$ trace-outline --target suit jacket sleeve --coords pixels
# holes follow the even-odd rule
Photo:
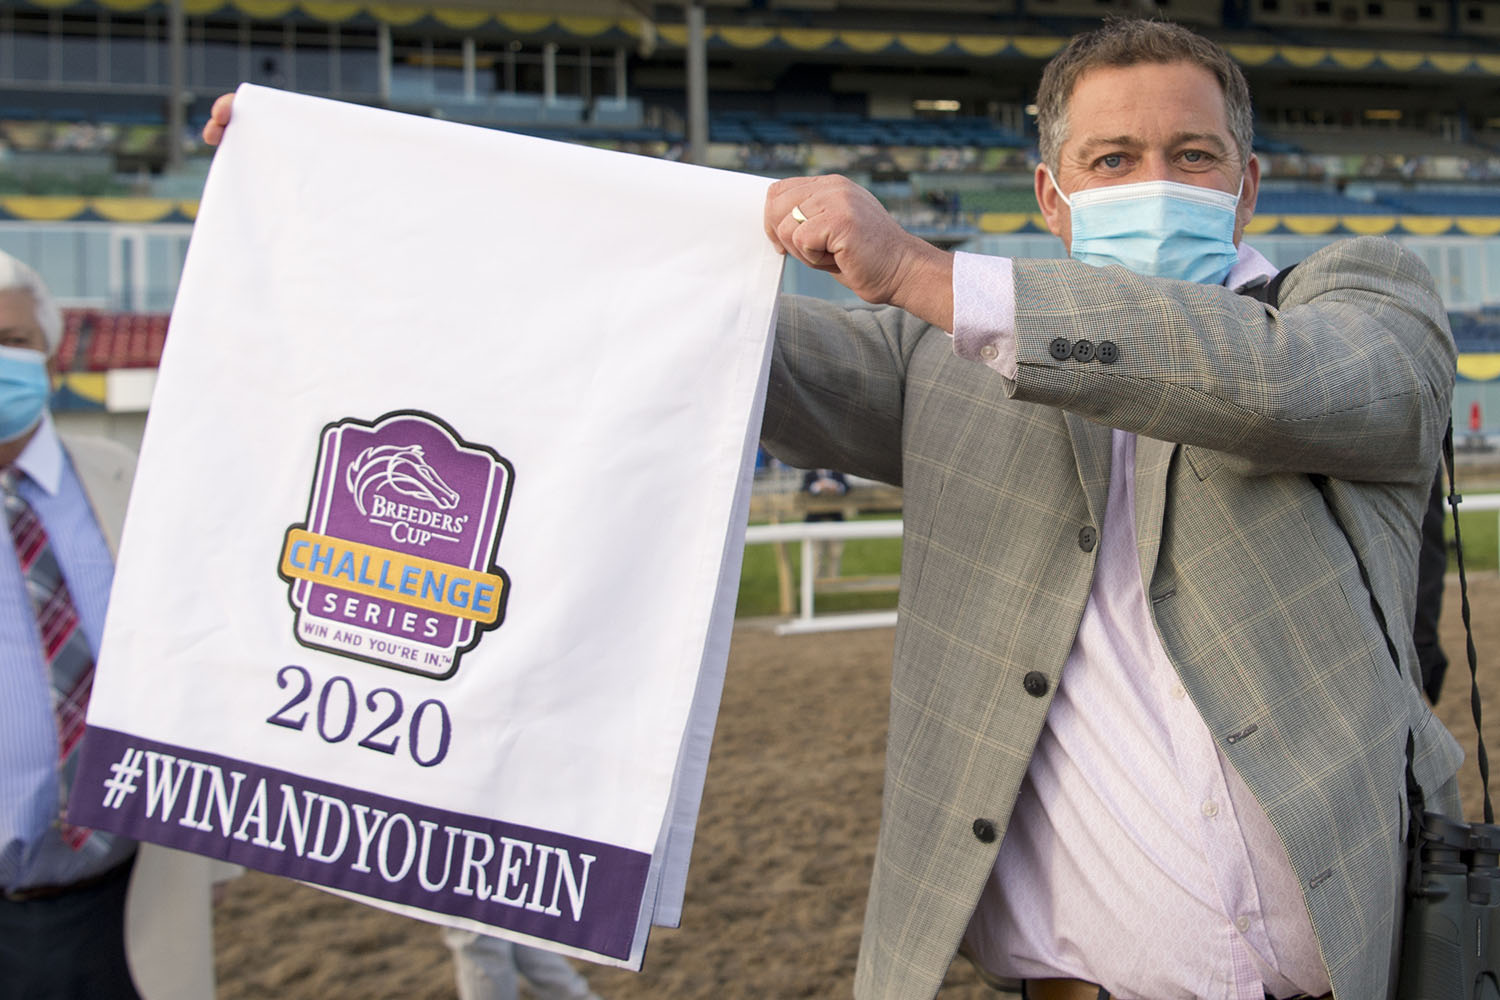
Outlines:
[[[1018,371],[1009,388],[1015,398],[1060,407],[1097,422],[1155,438],[1224,452],[1246,472],[1318,472],[1340,479],[1427,484],[1437,460],[1441,431],[1449,415],[1455,356],[1444,307],[1426,270],[1415,256],[1390,240],[1371,237],[1336,242],[1302,261],[1282,285],[1279,310],[1220,287],[1140,277],[1117,267],[1096,268],[1070,261],[1018,260],[1014,263]],[[1117,344],[1118,358],[1112,363],[1053,356],[1053,341]]]
[[[764,443],[778,458],[798,468],[829,468],[897,485],[902,483],[902,441],[907,369],[912,355],[930,331],[943,351],[952,352],[949,337],[901,310],[888,307],[848,306],[797,296],[781,297],[762,433]]]

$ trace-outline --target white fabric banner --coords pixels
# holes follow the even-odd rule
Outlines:
[[[207,182],[162,362],[123,540],[72,810],[80,822],[307,881],[401,913],[489,932],[601,962],[638,969],[650,921],[676,923],[729,639],[781,259],[761,231],[766,180],[243,86]]]

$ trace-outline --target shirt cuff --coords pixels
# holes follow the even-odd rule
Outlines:
[[[959,252],[955,256],[953,271],[954,324],[953,331],[953,349],[959,357],[984,364],[1006,378],[1014,379],[1017,369],[1015,334],[1015,300],[1012,258]]]

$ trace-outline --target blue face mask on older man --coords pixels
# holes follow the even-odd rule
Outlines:
[[[1233,238],[1239,194],[1231,195],[1214,189],[1161,180],[1085,189],[1067,197],[1048,169],[1048,176],[1071,211],[1071,257],[1094,266],[1119,265],[1137,274],[1211,284],[1222,284],[1238,258]]]
[[[39,420],[50,396],[51,382],[46,366],[46,357],[42,352],[30,349],[0,345],[0,442],[12,441],[34,428]]]

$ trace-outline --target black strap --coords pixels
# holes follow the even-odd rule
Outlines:
[[[1239,289],[1239,293],[1273,307],[1278,305],[1281,286],[1285,279],[1297,265],[1294,263],[1276,273],[1270,279],[1263,283]]]
[[[1448,500],[1453,518],[1455,557],[1460,582],[1461,612],[1466,634],[1466,654],[1471,673],[1471,688],[1470,701],[1477,736],[1476,759],[1482,783],[1484,823],[1489,824],[1495,822],[1489,786],[1489,771],[1487,754],[1482,735],[1481,700],[1477,677],[1477,655],[1472,632],[1471,615],[1462,550],[1458,510],[1462,497],[1457,491],[1456,484],[1452,423],[1450,418],[1443,442],[1443,461],[1447,469],[1449,488]]]
[[[1296,265],[1295,263],[1281,270],[1268,281],[1265,287],[1265,301],[1271,305],[1277,304],[1281,285]]]

